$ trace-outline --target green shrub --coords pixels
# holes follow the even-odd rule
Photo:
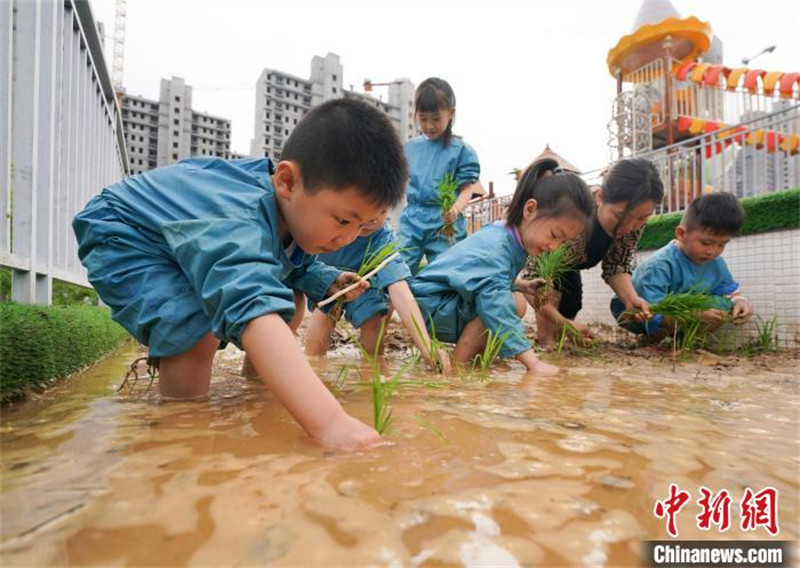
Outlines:
[[[754,234],[800,227],[800,188],[788,190],[774,193],[740,199],[746,214],[745,221],[739,236]],[[678,212],[655,216],[648,221],[637,249],[642,250],[659,248],[670,242],[674,237],[676,228],[680,222],[683,212]]]
[[[128,336],[127,332],[112,320],[106,308],[91,306],[63,306],[47,307],[10,303],[0,303],[0,403],[21,397],[30,389],[36,390],[47,386],[55,379],[65,377],[87,366],[112,349]]]

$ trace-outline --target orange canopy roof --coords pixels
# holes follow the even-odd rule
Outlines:
[[[682,61],[690,61],[707,52],[711,44],[712,32],[711,26],[707,22],[703,22],[692,16],[682,19],[669,2],[644,1],[636,19],[637,25],[632,33],[621,38],[615,47],[608,51],[607,62],[609,71],[615,78],[618,71],[625,75],[658,58],[663,54],[663,41],[669,35],[672,39],[671,54],[673,58]]]

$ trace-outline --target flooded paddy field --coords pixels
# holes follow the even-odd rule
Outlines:
[[[115,392],[138,349],[132,345],[42,395],[2,409],[1,561],[3,566],[566,566],[639,566],[642,540],[668,540],[667,520],[654,515],[655,502],[667,500],[671,483],[692,496],[675,518],[679,539],[777,539],[798,542],[798,478],[800,473],[798,359],[795,353],[723,358],[702,352],[673,365],[670,353],[609,347],[585,356],[544,357],[565,368],[557,378],[527,377],[518,364],[496,363],[486,379],[430,376],[420,364],[405,376],[438,383],[400,386],[392,399],[391,447],[352,455],[336,454],[314,444],[260,383],[239,376],[242,353],[231,347],[218,355],[210,399],[200,402],[162,403],[141,381],[130,394]],[[356,349],[346,345],[313,364],[352,415],[372,423],[371,393],[353,368],[343,383],[342,367],[360,362]],[[739,503],[746,490],[776,489],[779,535],[772,536],[764,525],[743,530]],[[698,528],[700,487],[731,494],[731,527]],[[389,347],[387,374],[403,365],[404,352]]]

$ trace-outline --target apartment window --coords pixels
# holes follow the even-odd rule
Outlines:
[[[173,148],[178,148],[178,144],[177,142],[173,142]]]
[[[177,160],[178,159],[178,155],[177,153],[173,153],[172,156],[173,160]]]
[[[295,125],[299,122],[298,121],[297,119],[293,119],[295,120],[293,121]]]
[[[173,98],[175,98],[175,102],[178,103],[180,102],[180,96],[177,95]]]
[[[272,91],[271,87],[267,87],[267,93],[271,93]]]
[[[287,123],[289,122],[289,117],[287,116],[288,117],[284,117],[284,122]]]
[[[270,131],[270,125],[266,125],[265,127],[265,131],[268,132]]]
[[[287,129],[285,129],[285,134],[287,135],[289,134],[289,130]]]
[[[176,107],[174,109],[174,113],[176,114],[180,114],[180,108]]]
[[[337,76],[336,74],[332,74],[332,79],[334,82],[337,81]]]
[[[174,125],[179,125],[180,122],[179,119],[174,119]]]
[[[179,136],[179,132],[178,130],[174,130],[173,132],[173,136]]]
[[[332,87],[332,93],[334,93],[334,94],[338,92],[336,87]]]
[[[271,113],[270,112],[266,112],[266,117],[268,120],[271,116]]]

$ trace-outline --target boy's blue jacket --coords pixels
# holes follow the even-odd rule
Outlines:
[[[247,323],[256,317],[274,312],[289,320],[295,312],[292,289],[299,289],[315,299],[322,299],[340,271],[317,261],[297,248],[289,257],[279,235],[279,213],[270,176],[274,169],[269,159],[224,160],[216,158],[193,158],[126,179],[103,190],[72,223],[80,244],[79,253],[89,272],[89,279],[112,310],[115,319],[151,348],[153,356],[173,355],[186,350],[210,330],[220,339],[241,345],[241,336]],[[149,258],[155,268],[173,263],[174,271],[146,272]],[[188,329],[170,329],[170,322],[176,321]],[[194,293],[182,294],[187,285]],[[120,246],[103,246],[116,241]],[[160,325],[163,331],[152,333]]]

